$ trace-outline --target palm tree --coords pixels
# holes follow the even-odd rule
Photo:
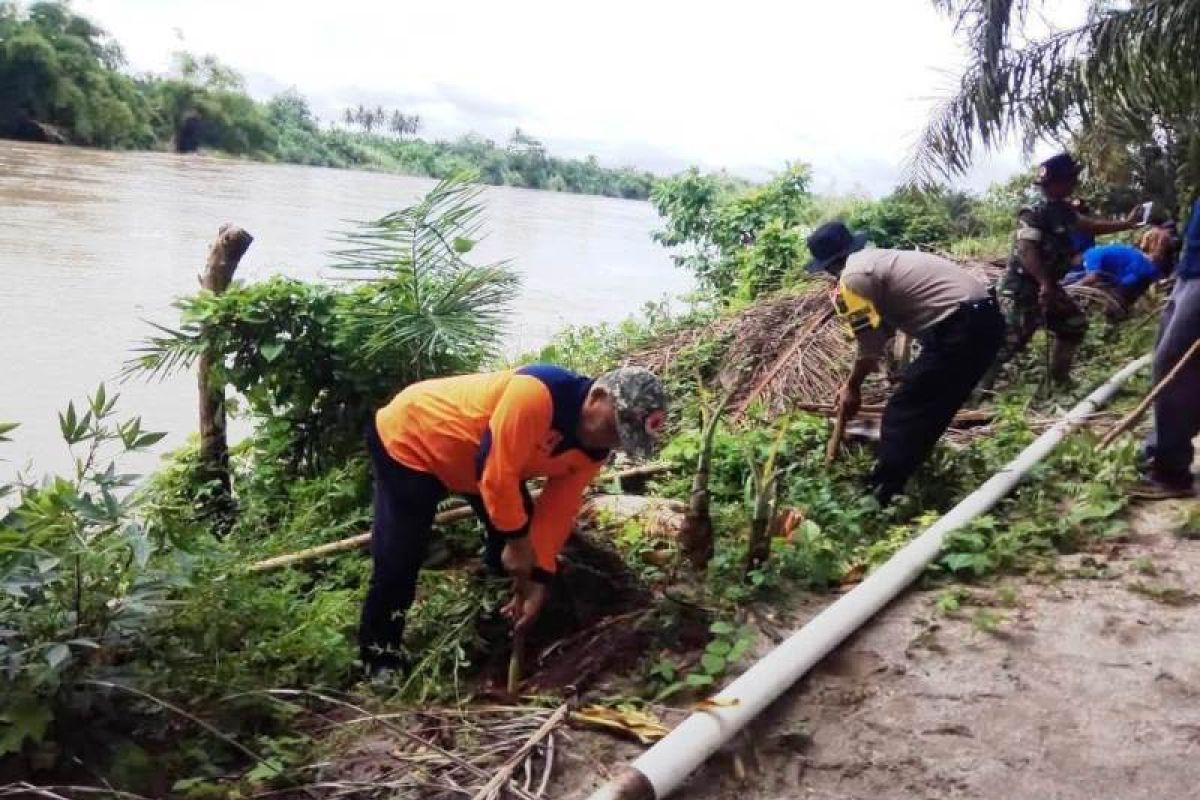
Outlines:
[[[337,235],[332,267],[351,280],[337,287],[343,298],[328,321],[328,334],[342,352],[352,352],[356,361],[385,363],[397,385],[432,376],[468,370],[496,357],[510,306],[520,287],[520,276],[505,262],[479,264],[466,260],[483,233],[482,188],[472,175],[457,175],[437,183],[418,203]],[[192,366],[203,352],[213,353],[217,364],[242,352],[248,343],[200,323],[190,309],[204,307],[201,295],[179,301],[185,317],[177,329],[156,325],[157,333],[146,338],[126,365],[125,374],[160,378]],[[344,368],[347,376],[364,373],[358,362]],[[236,286],[223,296],[235,300],[243,289]]]
[[[1016,135],[1028,149],[1039,141],[1071,142],[1087,152],[1103,152],[1111,159],[1150,146],[1157,150],[1179,189],[1189,196],[1200,186],[1200,24],[1200,0],[1133,0],[1119,5],[1110,0],[1092,0],[1087,19],[1079,26],[1028,39],[1025,21],[1053,4],[1047,0],[932,0],[937,7],[955,20],[956,30],[966,38],[971,57],[954,94],[939,105],[922,134],[912,160],[912,177],[924,181],[961,174],[971,165],[978,147],[994,149]]]

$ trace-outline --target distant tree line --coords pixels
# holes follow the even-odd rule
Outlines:
[[[518,128],[504,146],[470,133],[454,141],[427,141],[416,138],[422,127],[420,115],[361,104],[343,110],[337,125],[323,126],[304,97],[292,89],[261,103],[248,96],[241,75],[211,57],[179,53],[169,76],[129,75],[121,48],[106,32],[62,2],[37,2],[25,8],[0,0],[0,137],[122,149],[173,149],[184,152],[208,149],[254,158],[320,166],[377,169],[443,178],[468,170],[477,172],[485,183],[639,199],[647,199],[656,179],[649,173],[629,168],[603,168],[593,156],[585,160],[551,158],[539,141]]]

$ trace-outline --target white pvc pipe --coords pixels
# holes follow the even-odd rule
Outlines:
[[[674,791],[699,765],[831,651],[907,587],[940,554],[945,536],[991,508],[1034,466],[1087,417],[1105,404],[1125,381],[1148,363],[1151,357],[1143,356],[1124,367],[1021,452],[1017,457],[917,537],[851,591],[838,599],[716,695],[714,704],[688,718],[634,762],[624,774],[591,795],[590,800],[659,800]]]

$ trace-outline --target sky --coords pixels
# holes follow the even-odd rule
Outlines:
[[[531,0],[425,0],[341,0],[303,5],[293,0],[74,0],[74,7],[111,32],[123,46],[132,70],[166,72],[177,49],[216,56],[245,75],[249,91],[260,99],[294,86],[325,120],[360,102],[421,114],[426,138],[454,137],[472,131],[503,142],[517,125],[541,139],[553,154],[574,157],[595,154],[606,165],[631,165],[665,174],[693,164],[761,180],[791,160],[812,164],[818,191],[884,194],[896,183],[932,104],[949,91],[964,57],[950,21],[934,12],[931,0],[729,1],[618,0],[596,3]],[[962,185],[979,190],[1021,168],[1022,154],[1011,148],[983,156]],[[1082,0],[1064,0],[1064,19],[1076,13]]]

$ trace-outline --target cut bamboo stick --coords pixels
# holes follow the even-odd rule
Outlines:
[[[254,573],[268,572],[298,563],[368,546],[372,533],[368,532],[303,550],[270,558],[250,564],[249,572]],[[666,464],[652,464],[599,476],[596,482],[601,482],[653,475],[669,471],[672,467]],[[441,525],[469,519],[474,513],[470,506],[465,504],[439,513],[434,518],[434,524]],[[540,494],[540,489],[534,489],[530,494],[535,497]]]
[[[1109,431],[1100,441],[1098,448],[1102,450],[1106,448],[1118,437],[1132,428],[1168,384],[1174,379],[1200,348],[1200,339],[1197,339],[1178,361],[1163,379],[1156,385],[1151,390],[1136,407]]]
[[[828,443],[825,458],[825,464],[828,468],[835,461],[843,439],[847,422],[846,415],[843,409],[839,407],[831,436]]]

